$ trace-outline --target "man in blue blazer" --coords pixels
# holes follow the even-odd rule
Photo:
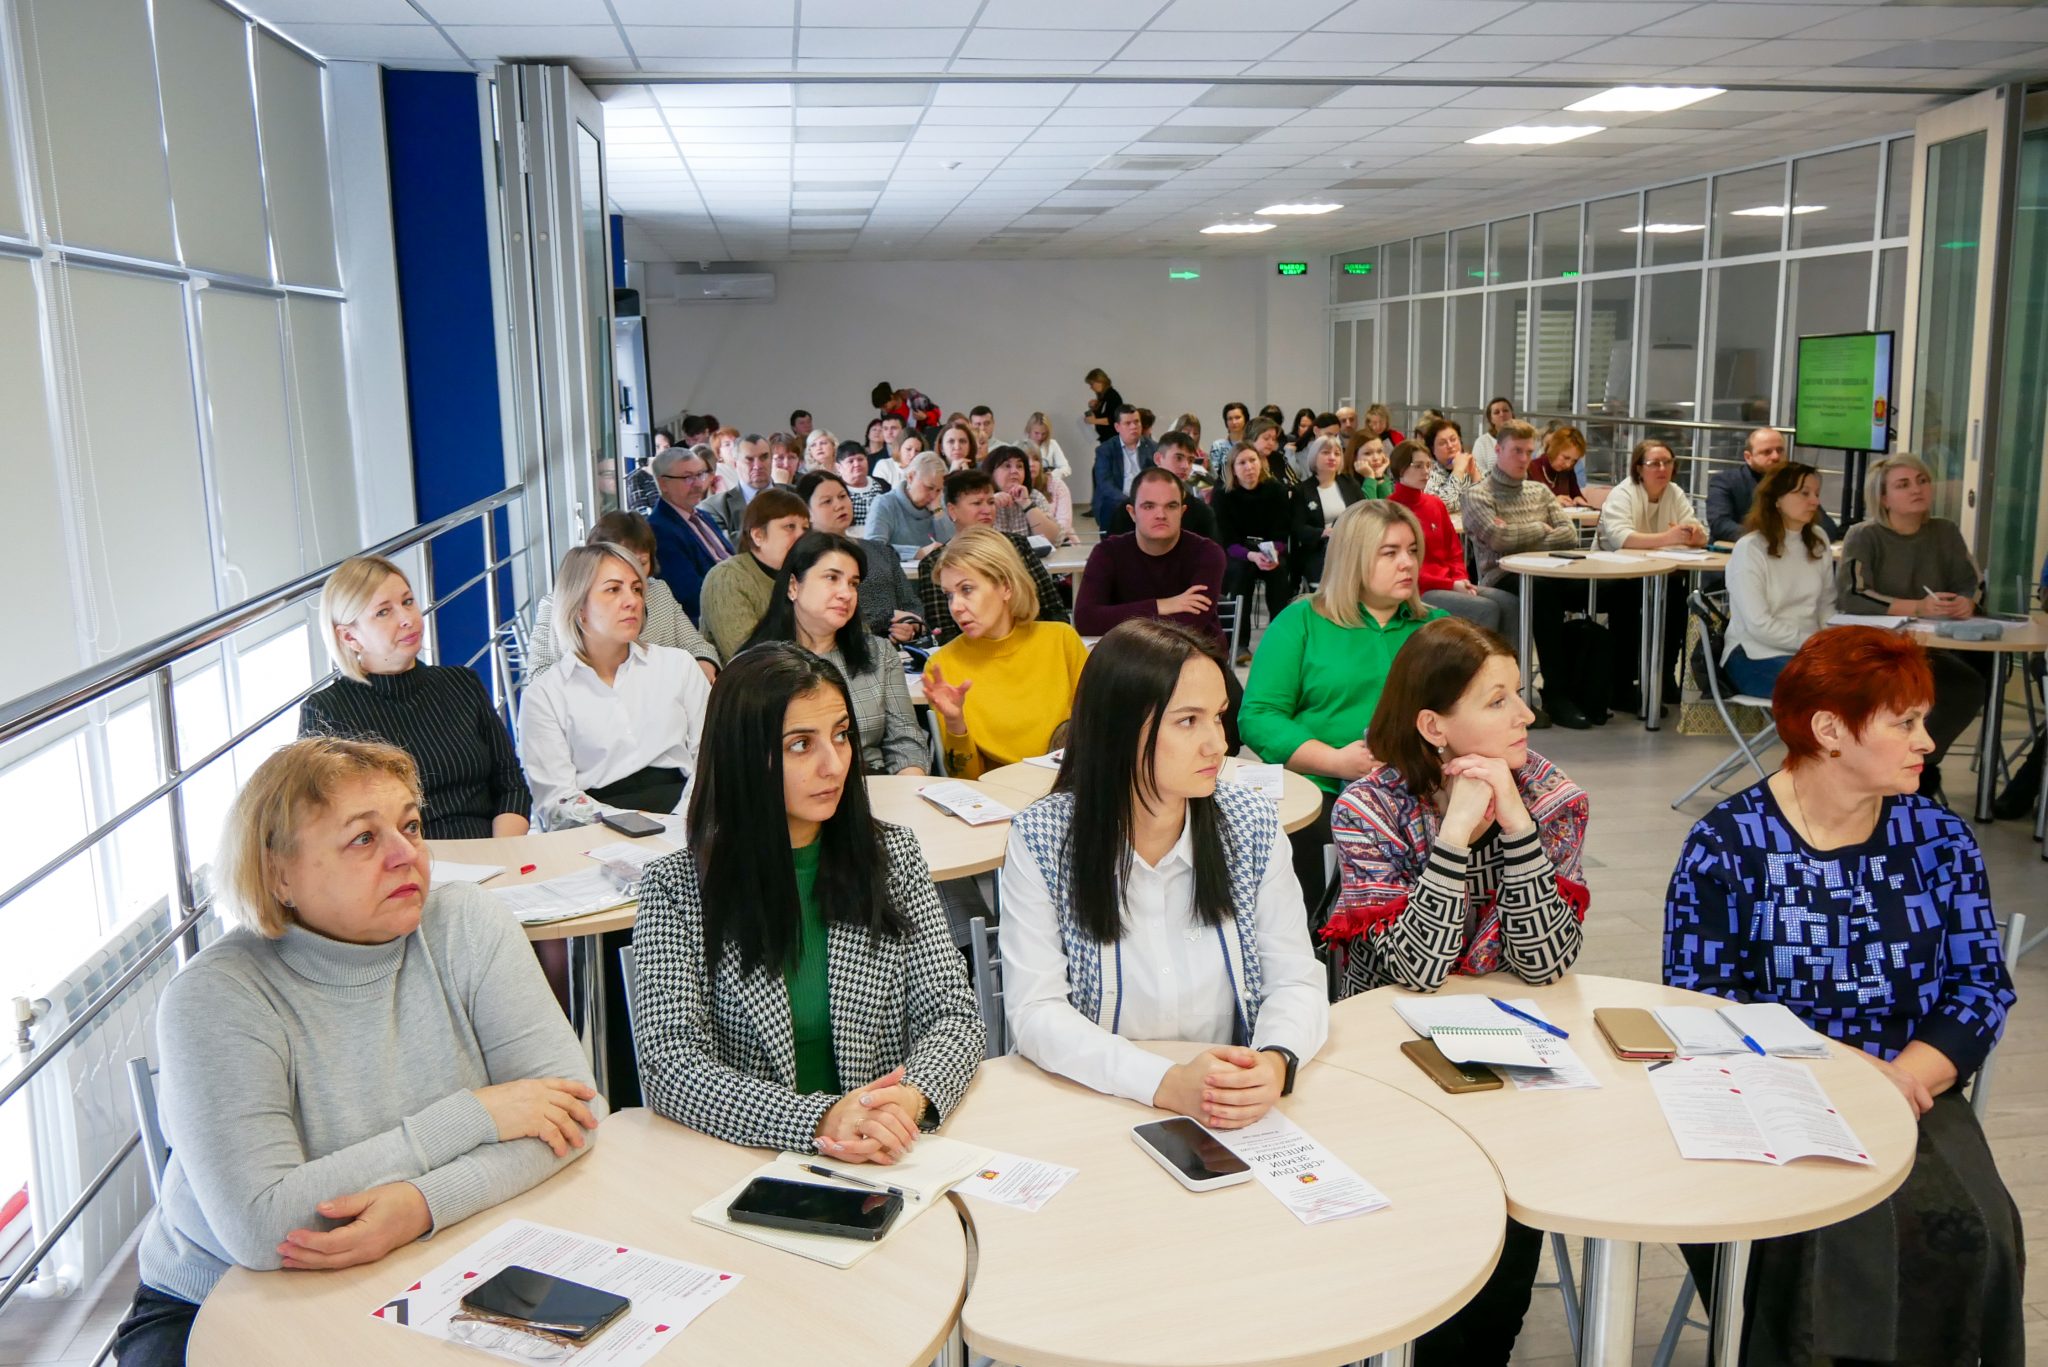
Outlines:
[[[1136,407],[1127,404],[1119,407],[1114,415],[1115,435],[1105,440],[1097,447],[1094,459],[1092,508],[1098,525],[1106,534],[1120,507],[1129,501],[1131,484],[1137,473],[1152,465],[1156,442],[1141,436],[1141,421]]]
[[[700,507],[710,486],[710,468],[705,458],[692,447],[672,447],[654,459],[654,468],[661,496],[648,516],[656,539],[657,571],[693,622],[699,619],[702,582],[712,567],[733,554],[732,546],[715,522]]]

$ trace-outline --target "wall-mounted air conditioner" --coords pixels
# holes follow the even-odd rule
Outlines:
[[[648,299],[681,303],[747,301],[772,301],[775,296],[775,276],[770,272],[699,269],[695,263],[649,263],[644,266],[643,296]]]

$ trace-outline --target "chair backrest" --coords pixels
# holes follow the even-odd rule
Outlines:
[[[973,985],[978,1007],[984,1023],[986,1039],[985,1057],[1000,1057],[1008,1052],[1000,963],[995,935],[983,917],[977,916],[969,920],[969,952]]]
[[[1709,592],[1694,590],[1687,597],[1687,612],[1699,627],[1699,638],[1692,654],[1691,665],[1697,685],[1712,694],[1717,700],[1730,697],[1738,692],[1726,675],[1722,662],[1729,620],[1725,591]]]
[[[1995,1046],[1978,1070],[1971,1085],[1969,1099],[1973,1111],[1981,1122],[1987,1111],[1991,1093],[1991,1079],[1997,1052]],[[2016,962],[2015,953],[2024,944],[2027,918],[2024,912],[2013,911],[2006,918],[2000,929],[2002,951],[2009,967]]]
[[[640,1010],[641,982],[633,947],[628,944],[621,947],[618,952],[621,979],[627,1012],[629,1032],[633,1041],[636,1063],[640,1058],[640,1053],[637,1027]]]
[[[126,1066],[139,1135],[139,1146],[143,1154],[153,1197],[161,1203],[163,1176],[169,1156],[169,1148],[160,1124],[155,1089],[155,1075],[146,1056],[137,1056],[128,1060]]]
[[[1219,621],[1225,633],[1227,646],[1233,660],[1238,650],[1239,629],[1240,621],[1239,616],[1240,600],[1227,596],[1220,599],[1215,606]]]

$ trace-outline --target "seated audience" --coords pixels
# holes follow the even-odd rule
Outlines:
[[[1628,477],[1613,489],[1602,505],[1595,535],[1596,548],[1605,551],[1655,551],[1669,547],[1702,548],[1709,538],[1687,495],[1674,478],[1676,456],[1665,442],[1652,438],[1638,442],[1632,451]],[[1642,607],[1645,581],[1622,580],[1601,583],[1597,596],[1612,635],[1613,697],[1619,711],[1640,711],[1638,646],[1643,632]],[[1667,706],[1680,695],[1677,669],[1685,631],[1667,628],[1662,635],[1662,696]],[[1666,574],[1656,591],[1665,594],[1665,623],[1684,623],[1688,575],[1681,573]]]
[[[1045,496],[1032,487],[1029,458],[1020,447],[1004,445],[992,448],[979,468],[993,480],[997,527],[1005,533],[1041,537],[1055,545],[1062,544],[1064,537]]]
[[[1772,705],[1787,758],[1781,771],[1718,805],[1691,830],[1669,885],[1664,953],[1666,983],[1736,1001],[1781,1003],[1817,1031],[1858,1051],[1895,1086],[1918,1118],[1919,1146],[1904,1184],[1871,1210],[1819,1230],[1756,1241],[1751,1252],[1741,1351],[1749,1362],[2021,1363],[2024,1355],[2021,1221],[1962,1088],[1997,1044],[2015,1000],[1981,852],[1967,822],[1914,790],[1935,744],[1924,725],[1937,690],[1926,650],[1906,634],[1853,626],[1827,629],[1809,639],[1779,675]],[[1699,1281],[1710,1305],[1711,1275]],[[1836,1061],[1815,1071],[1858,1066]]]
[[[601,517],[593,525],[585,544],[618,544],[633,553],[644,580],[644,620],[640,636],[641,643],[681,649],[698,660],[708,680],[715,680],[720,660],[716,648],[701,635],[677,603],[666,582],[659,577],[655,535],[648,521],[634,513],[612,512]],[[526,648],[525,663],[528,680],[560,660],[563,650],[556,637],[552,592],[543,596],[536,605],[534,625]]]
[[[1294,520],[1287,485],[1270,473],[1270,466],[1253,447],[1241,447],[1232,455],[1214,501],[1218,541],[1229,555],[1224,591],[1237,601],[1241,632],[1240,665],[1250,663],[1251,612],[1255,595],[1263,585],[1269,619],[1276,620],[1293,596],[1294,584],[1287,560]]]
[[[702,595],[702,629],[725,661],[735,655],[758,625],[770,599],[775,576],[789,547],[808,529],[809,515],[805,501],[790,489],[776,487],[756,496],[746,507],[737,537],[741,552],[716,566],[705,578]]]
[[[1181,522],[1185,530],[1212,540],[1217,540],[1215,513],[1208,503],[1194,493],[1194,481],[1197,471],[1195,460],[1199,447],[1193,438],[1182,432],[1169,431],[1160,438],[1146,469],[1158,468],[1173,474],[1189,493]],[[1127,498],[1114,517],[1105,534],[1121,534],[1130,532],[1135,524],[1128,499],[1135,496],[1135,487],[1126,490]]]
[[[1453,973],[1479,977],[1505,971],[1521,981],[1543,985],[1564,976],[1578,956],[1588,895],[1581,866],[1589,799],[1562,771],[1527,747],[1527,727],[1533,715],[1520,698],[1516,657],[1501,638],[1462,620],[1440,620],[1421,629],[1395,660],[1373,720],[1372,735],[1386,765],[1345,789],[1331,817],[1342,878],[1337,907],[1323,938],[1343,951],[1343,996],[1388,985],[1432,993]],[[1510,1218],[1500,1262],[1475,1298],[1416,1342],[1414,1357],[1421,1364],[1506,1363],[1526,1313],[1541,1252],[1541,1232]]]
[[[1451,513],[1461,512],[1464,498],[1471,490],[1476,479],[1483,478],[1476,470],[1472,457],[1462,446],[1462,429],[1455,419],[1439,417],[1424,422],[1418,429],[1417,438],[1431,453],[1436,462],[1427,491],[1441,501]]]
[[[1344,461],[1344,467],[1358,486],[1364,498],[1385,498],[1390,496],[1397,476],[1391,467],[1392,444],[1385,439],[1360,431],[1355,431],[1343,439],[1348,453]]]
[[[948,542],[966,530],[982,526],[996,532],[995,486],[989,476],[978,470],[955,471],[945,477],[946,520],[936,528]],[[1054,579],[1024,536],[999,532],[1013,548],[1038,596],[1037,621],[1066,623],[1069,616]],[[959,633],[950,611],[950,601],[927,560],[919,584],[923,619],[929,631],[943,644]]]
[[[921,453],[913,457],[889,491],[871,502],[864,538],[896,547],[898,553],[922,556],[939,545],[934,523],[939,508],[946,472],[943,461],[931,453]]]
[[[1424,604],[1470,621],[1505,638],[1519,657],[1520,626],[1518,598],[1502,589],[1474,584],[1468,579],[1465,552],[1455,524],[1441,502],[1425,491],[1430,474],[1438,467],[1419,442],[1407,441],[1397,446],[1393,460],[1402,468],[1390,498],[1414,514],[1422,532],[1423,562],[1418,575]]]
[[[1553,429],[1544,436],[1541,454],[1530,466],[1529,477],[1549,488],[1561,505],[1583,507],[1588,501],[1581,485],[1577,468],[1587,454],[1586,437],[1577,427],[1565,426]]]
[[[706,502],[710,513],[736,541],[745,509],[754,497],[781,482],[776,478],[775,457],[767,440],[757,435],[749,435],[738,444],[735,460],[739,474],[738,481]]]
[[[1092,508],[1099,529],[1110,529],[1118,507],[1129,497],[1128,492],[1138,472],[1151,463],[1156,444],[1143,436],[1139,409],[1129,405],[1121,405],[1115,410],[1110,431],[1096,448],[1093,461],[1093,487]]]
[[[1745,524],[1751,528],[1737,543],[1726,567],[1729,619],[1723,665],[1739,692],[1769,699],[1779,673],[1805,641],[1824,628],[1835,609],[1835,568],[1829,544],[1814,524],[1820,508],[1820,473],[1813,467],[1796,462],[1775,465],[1760,483]]]
[[[1474,543],[1480,584],[1515,594],[1520,592],[1521,576],[1503,572],[1499,563],[1503,556],[1525,552],[1571,550],[1578,546],[1578,534],[1547,487],[1527,476],[1535,440],[1534,428],[1518,418],[1504,425],[1496,441],[1495,468],[1472,488],[1463,519],[1464,534]],[[1542,695],[1546,714],[1558,725],[1580,730],[1607,719],[1604,705],[1586,712],[1564,686],[1566,667],[1563,626],[1567,611],[1583,611],[1586,601],[1584,585],[1564,579],[1531,578],[1531,642],[1545,674]]]
[[[769,444],[772,476],[774,484],[785,487],[792,486],[803,469],[803,455],[796,440],[784,432],[770,435]]]
[[[1334,410],[1339,423],[1339,436],[1347,439],[1358,430],[1358,411],[1353,405],[1341,405]]]
[[[1084,1085],[1228,1130],[1255,1123],[1292,1089],[1297,1067],[1319,1051],[1328,1034],[1327,975],[1315,958],[1274,802],[1249,788],[1217,782],[1226,753],[1227,665],[1215,641],[1176,625],[1140,620],[1121,624],[1101,641],[1080,678],[1072,730],[1053,789],[1015,818],[1001,876],[1005,1011],[1020,1055]],[[1135,1045],[1132,1040],[1192,1040],[1212,1046],[1179,1065]]]
[[[1261,416],[1248,423],[1246,441],[1260,456],[1267,466],[1269,478],[1283,485],[1293,482],[1293,469],[1287,459],[1279,421]],[[1232,482],[1231,457],[1227,456],[1222,462],[1214,464],[1212,471],[1217,487],[1211,501]]]
[[[808,451],[808,441],[814,430],[813,415],[807,410],[799,408],[792,411],[789,416],[789,432],[800,443],[805,443]]]
[[[955,636],[931,655],[924,678],[925,699],[942,720],[942,745],[947,771],[954,777],[976,777],[986,770],[1047,753],[1059,743],[1053,736],[1068,720],[1075,684],[1088,653],[1079,636],[1066,622],[1043,620],[1038,589],[1013,541],[989,526],[963,529],[926,567],[926,584],[938,586]]]
[[[1073,527],[1073,507],[1071,490],[1062,476],[1047,467],[1037,448],[1027,443],[1024,447],[1031,472],[1031,487],[1046,498],[1051,516],[1061,532],[1060,544],[1068,544],[1077,540]]]
[[[975,439],[975,462],[979,464],[986,461],[993,449],[993,435],[995,420],[992,409],[987,404],[979,404],[970,409],[966,421]]]
[[[599,544],[569,550],[557,576],[555,594],[556,635],[567,649],[562,660],[528,684],[521,697],[518,724],[519,751],[544,828],[587,823],[597,814],[584,804],[660,812],[678,811],[696,755],[709,685],[695,661],[681,650],[642,644],[644,580],[629,549]]]
[[[930,758],[930,740],[915,715],[898,651],[870,635],[859,617],[860,597],[870,556],[864,547],[837,532],[812,530],[799,539],[786,556],[764,619],[746,644],[748,648],[775,641],[791,641],[830,661],[845,681],[861,742],[860,761],[865,773],[924,775]]]
[[[963,419],[951,422],[939,432],[935,449],[950,472],[974,468],[978,458],[974,432]]]
[[[883,431],[883,419],[878,416],[869,420],[865,433],[864,449],[870,457],[871,464],[887,457],[889,450]]]
[[[1047,415],[1041,411],[1034,411],[1027,419],[1024,430],[1024,439],[1019,443],[1043,465],[1048,473],[1063,481],[1072,474],[1072,468],[1059,443],[1052,433]]]
[[[1320,580],[1328,537],[1342,510],[1366,497],[1357,480],[1344,471],[1341,441],[1336,438],[1318,438],[1306,452],[1307,476],[1291,493],[1290,571],[1296,583],[1311,586]]]
[[[867,542],[866,567],[860,580],[859,615],[867,630],[901,644],[923,635],[918,596],[902,569],[896,550],[886,542]],[[796,494],[807,502],[810,530],[857,538],[851,496],[841,476],[821,471],[807,472],[796,485]]]
[[[1716,472],[1709,481],[1705,521],[1714,542],[1736,543],[1747,532],[1746,520],[1762,478],[1787,459],[1786,436],[1774,427],[1758,427],[1747,434],[1742,448],[1742,464]],[[1820,532],[1830,543],[1840,538],[1834,521],[1822,510],[1815,521]]]
[[[1471,452],[1477,478],[1491,471],[1497,443],[1497,435],[1501,424],[1514,419],[1516,415],[1512,401],[1505,397],[1498,397],[1489,401],[1486,411],[1485,429],[1474,443]]]
[[[138,1257],[141,1284],[115,1336],[115,1359],[131,1367],[182,1365],[197,1310],[229,1268],[335,1270],[366,1264],[527,1191],[588,1150],[607,1107],[518,925],[473,884],[431,885],[417,769],[404,751],[382,744],[312,738],[286,745],[261,763],[233,804],[216,876],[229,929],[169,982],[156,1009],[159,1119],[170,1146],[159,1202],[145,1218]]]
[[[532,797],[505,727],[481,679],[469,668],[420,664],[426,620],[401,569],[381,556],[357,556],[344,561],[328,578],[319,604],[328,652],[341,677],[308,696],[300,706],[298,734],[383,742],[403,750],[417,767],[424,829],[433,839],[469,839],[523,835],[528,831]]]
[[[1364,430],[1372,435],[1380,437],[1388,443],[1390,449],[1404,440],[1403,434],[1392,427],[1391,410],[1383,403],[1373,403],[1368,406],[1364,414]]]
[[[812,470],[827,470],[836,472],[839,446],[836,436],[824,429],[813,429],[803,440],[801,472]]]
[[[662,567],[660,572],[682,612],[694,619],[701,613],[701,590],[704,577],[717,564],[734,554],[721,526],[708,514],[702,503],[710,490],[713,467],[709,452],[702,446],[672,448],[653,462],[662,495],[648,517],[656,539],[654,561]]]
[[[865,526],[874,500],[887,492],[892,485],[886,477],[872,473],[869,453],[857,443],[848,441],[839,443],[834,469],[845,482],[854,511],[854,527]]]
[[[1316,409],[1304,407],[1297,410],[1291,423],[1286,445],[1290,452],[1301,452],[1317,434]],[[1296,464],[1297,474],[1301,472],[1302,467]]]
[[[1221,468],[1236,447],[1246,443],[1246,430],[1250,417],[1248,407],[1240,401],[1230,401],[1223,406],[1222,417],[1225,429],[1224,435],[1212,442],[1208,449],[1208,464],[1212,470]]]
[[[1225,572],[1225,554],[1217,543],[1183,528],[1183,513],[1187,503],[1186,487],[1168,471],[1156,466],[1140,473],[1134,495],[1135,531],[1104,538],[1091,550],[1075,601],[1074,622],[1082,634],[1100,637],[1125,620],[1154,617],[1187,625],[1219,641],[1224,637],[1216,609]]]
[[[1417,593],[1423,544],[1416,518],[1407,509],[1387,501],[1362,501],[1341,513],[1331,537],[1322,581],[1315,593],[1275,616],[1259,646],[1246,686],[1242,725],[1245,742],[1265,761],[1281,763],[1313,780],[1325,793],[1319,819],[1292,836],[1295,871],[1310,910],[1320,909],[1326,887],[1322,848],[1329,843],[1329,810],[1342,786],[1372,771],[1379,764],[1368,744],[1367,729],[1395,654],[1424,622],[1444,614],[1423,604]]]
[[[1871,519],[1852,527],[1844,540],[1837,580],[1837,611],[1954,620],[1977,612],[1980,575],[1956,523],[1933,515],[1933,479],[1929,468],[1915,456],[1901,453],[1875,461],[1866,477],[1866,503]],[[1950,747],[1980,712],[1984,700],[1986,656],[1945,650],[1929,652],[1935,692],[1924,722],[1935,747],[1922,775],[1920,793],[1941,797],[1940,765]]]
[[[985,1034],[973,992],[917,840],[910,831],[874,819],[859,772],[860,735],[844,680],[825,659],[780,641],[736,657],[712,695],[704,768],[690,804],[687,848],[650,864],[641,887],[634,946],[642,986],[635,1028],[650,1104],[658,1114],[728,1143],[891,1165],[957,1106],[985,1051]]]

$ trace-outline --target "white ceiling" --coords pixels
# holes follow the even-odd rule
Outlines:
[[[611,194],[636,257],[705,260],[1312,253],[1485,219],[1902,130],[1952,92],[2048,71],[2048,4],[1782,3],[1766,0],[1085,0],[237,0],[321,56],[484,71],[501,59],[566,59],[604,100]],[[1651,115],[1563,114],[1564,106],[1609,83],[1738,86],[1687,110]],[[1303,198],[1336,200],[1344,209],[1248,237],[1201,237],[1201,226]],[[1469,146],[1464,139],[1511,123],[1599,123],[1608,131],[1552,148]],[[671,76],[767,77],[735,85],[633,81]],[[804,83],[790,75],[874,77],[865,83]]]

